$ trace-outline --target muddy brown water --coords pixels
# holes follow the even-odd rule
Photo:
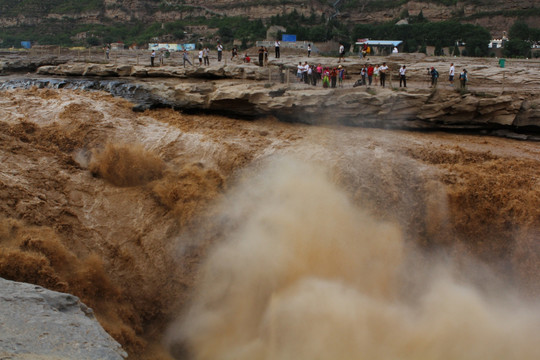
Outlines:
[[[432,132],[428,133],[282,123],[271,117],[249,121],[206,115],[188,115],[166,108],[133,113],[131,103],[102,92],[42,89],[0,91],[0,276],[75,294],[94,310],[103,327],[136,359],[198,358],[270,359],[357,358],[486,358],[538,359],[539,351],[533,336],[540,323],[538,298],[540,283],[540,144],[500,138]]]

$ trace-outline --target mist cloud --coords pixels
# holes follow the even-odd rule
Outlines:
[[[199,281],[190,307],[168,331],[168,341],[171,347],[184,346],[195,359],[416,359],[536,359],[540,357],[537,334],[540,327],[540,307],[510,296],[492,298],[471,284],[456,278],[451,264],[428,265],[437,261],[426,261],[424,266],[414,263],[414,258],[421,258],[412,247],[404,243],[400,229],[395,225],[378,221],[368,214],[352,205],[345,194],[332,183],[323,169],[290,159],[282,159],[265,165],[254,176],[248,176],[229,194],[222,207],[227,225],[226,239],[214,247],[201,269]]]

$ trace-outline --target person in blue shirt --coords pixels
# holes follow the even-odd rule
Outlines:
[[[460,73],[459,77],[461,88],[462,89],[466,89],[468,78],[467,70],[466,69],[462,69],[464,70]]]
[[[433,67],[431,67],[431,72],[430,70],[431,76],[431,87],[435,87],[437,86],[437,82],[439,75],[438,71]]]

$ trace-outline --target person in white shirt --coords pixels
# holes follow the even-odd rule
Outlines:
[[[200,49],[198,54],[199,62],[199,66],[202,66],[203,62],[203,51],[204,50]]]
[[[280,43],[277,39],[275,42],[275,58],[280,58]]]
[[[449,81],[451,86],[453,86],[455,72],[455,68],[453,63],[451,63],[449,71]]]
[[[392,53],[397,54],[398,52],[398,48],[396,47],[394,47]]]
[[[307,84],[308,82],[308,72],[310,68],[309,63],[308,65],[307,61],[304,63],[302,77],[304,82]]]
[[[299,82],[302,81],[303,71],[304,73],[304,67],[300,61],[297,67],[297,77]]]
[[[339,51],[339,58],[338,62],[339,64],[342,60],[344,63],[345,49],[345,48],[343,44],[340,44]]]
[[[386,64],[387,63],[383,62],[382,66],[379,67],[380,82],[380,86],[385,87],[386,73],[388,72],[389,68]]]
[[[307,51],[307,55],[309,59],[312,49],[311,44],[308,44]]]
[[[218,59],[218,61],[219,63],[222,59],[223,46],[222,45],[219,41],[217,47]]]
[[[406,66],[404,65],[400,68],[399,72],[400,76],[400,87],[402,87],[402,83],[403,83],[403,87],[406,87]]]
[[[209,48],[207,47],[206,46],[203,50],[203,55],[204,65],[208,65],[209,67]]]

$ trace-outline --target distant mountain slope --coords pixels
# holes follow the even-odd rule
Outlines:
[[[416,0],[412,1],[398,0],[109,0],[0,0],[0,32],[0,36],[7,37],[6,30],[19,27],[31,34],[30,27],[53,24],[51,32],[61,32],[66,30],[69,23],[79,26],[85,24],[111,26],[136,23],[144,25],[159,23],[165,24],[171,22],[193,18],[202,19],[207,18],[243,16],[252,20],[257,19],[267,20],[273,16],[285,14],[294,11],[306,17],[315,15],[321,19],[333,18],[350,25],[362,23],[379,23],[398,20],[410,16],[416,16],[421,12],[428,21],[440,21],[453,19],[486,27],[494,37],[502,36],[503,31],[507,31],[516,19],[520,19],[535,27],[540,23],[540,0]],[[57,26],[61,23],[66,26]]]

